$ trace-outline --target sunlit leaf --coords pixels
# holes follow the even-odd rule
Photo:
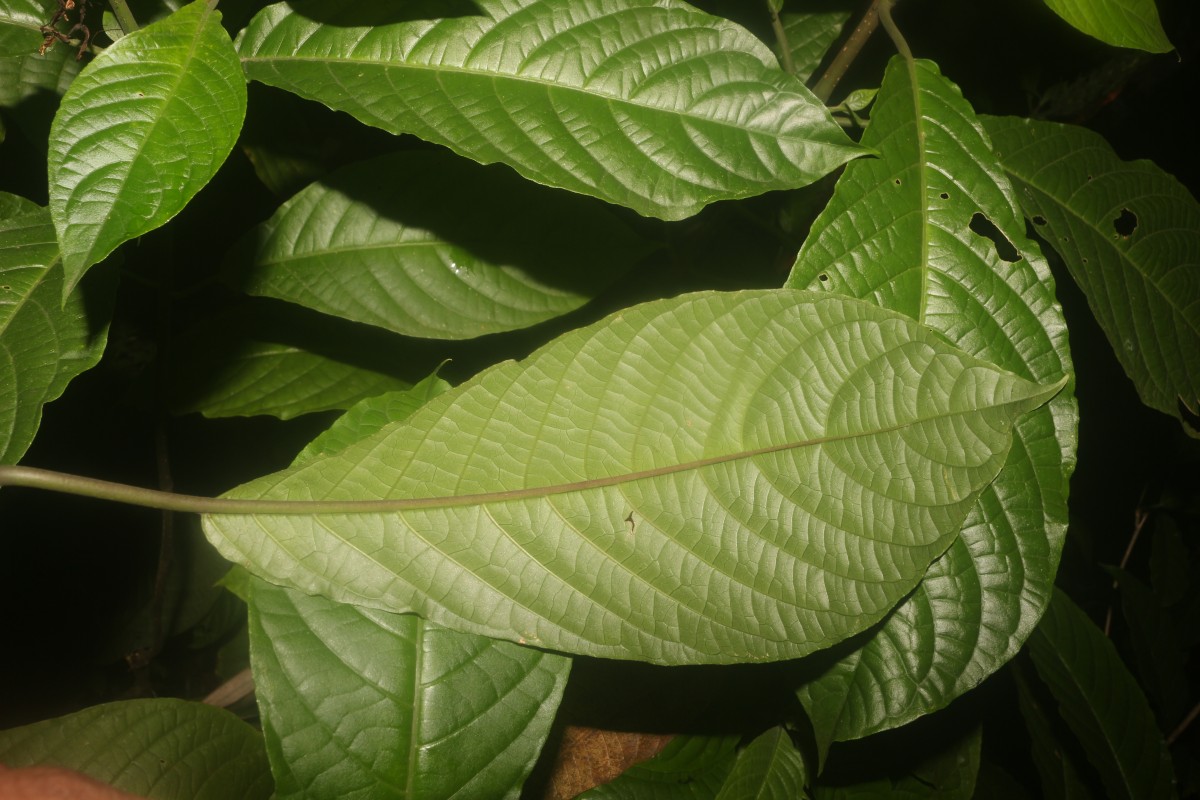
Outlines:
[[[176,215],[211,178],[230,151],[241,127],[246,105],[245,83],[233,46],[208,0],[198,0],[170,16],[124,37],[89,64],[68,89],[51,128],[49,151],[50,206],[62,252],[66,291],[70,290],[88,268],[124,242],[158,227]]]
[[[365,123],[396,133],[412,133],[482,163],[504,162],[535,182],[597,197],[654,216],[675,220],[695,213],[710,202],[809,184],[860,153],[798,79],[782,73],[769,49],[746,30],[675,0],[480,0],[447,8],[438,2],[400,8],[389,0],[361,0],[353,4],[321,0],[304,3],[277,3],[260,12],[237,40],[247,76],[350,113]]]
[[[1156,53],[1165,53],[1174,49],[1162,27],[1154,0],[1045,0],[1046,5],[1075,28],[1113,46],[1135,48]]]
[[[1018,187],[1020,203],[1040,234],[1060,253],[1141,398],[1149,406],[1182,419],[1181,403],[1195,414],[1200,412],[1200,205],[1184,186],[1149,161],[1122,162],[1100,136],[1080,127],[1013,118],[987,118],[986,124],[1002,163]],[[1185,423],[1185,429],[1197,437],[1200,431]]]
[[[96,364],[104,350],[112,293],[99,283],[87,287],[91,292],[78,291],[71,293],[63,304],[62,271],[49,211],[12,195],[1,195],[3,212],[0,216],[0,463],[16,463],[31,443],[39,425],[44,404],[60,396],[72,378]]]
[[[578,800],[710,800],[715,797],[734,764],[736,757],[737,736],[720,736],[680,735],[673,739],[653,758],[629,768],[614,780],[585,792]]]
[[[576,309],[625,272],[649,247],[599,202],[533,185],[503,167],[484,168],[443,151],[404,153],[365,161],[326,177],[300,191],[269,220],[251,232],[231,258],[230,279],[252,294],[271,296],[337,316],[417,337],[458,339],[526,327]]]
[[[448,627],[570,652],[672,663],[785,659],[821,649],[875,622],[908,592],[956,535],[964,515],[1006,459],[1015,418],[1053,397],[1066,380],[1037,385],[954,350],[942,337],[900,315],[848,298],[778,291],[689,295],[626,309],[592,326],[564,335],[522,362],[504,362],[427,404],[413,417],[335,455],[247,484],[232,494],[244,498],[388,501],[376,512],[205,517],[209,537],[225,555],[276,583],[398,612],[413,611]]]
[[[1057,700],[1060,713],[1075,734],[1102,779],[1109,797],[1148,800],[1176,797],[1170,754],[1140,688],[1122,663],[1111,642],[1065,594],[1056,590],[1053,601],[1028,644],[1037,672]]]
[[[789,285],[857,296],[908,315],[937,330],[965,351],[1033,380],[1048,381],[1070,369],[1065,327],[1048,268],[1036,245],[1027,238],[1016,199],[969,104],[931,62],[896,59],[890,64],[862,141],[881,155],[849,164],[826,211],[816,221],[793,270]],[[1067,393],[1021,421],[1016,428],[1014,446],[997,480],[982,492],[957,538],[910,598],[859,648],[807,666],[818,675],[800,690],[821,745],[895,727],[946,704],[981,681],[1016,653],[1048,602],[1066,525],[1067,480],[1074,464],[1076,412],[1073,399]]]
[[[806,771],[802,756],[791,740],[787,731],[780,727],[775,727],[760,735],[739,754],[732,770],[721,787],[715,800],[798,800],[805,797]]]
[[[70,715],[0,732],[0,762],[10,767],[50,765],[76,770],[117,788],[140,796],[197,800],[265,800],[272,795],[272,782],[261,734],[225,710],[202,704],[166,698],[133,700],[95,706]]]

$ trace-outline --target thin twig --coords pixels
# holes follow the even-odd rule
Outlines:
[[[1145,509],[1139,500],[1139,505],[1135,512],[1135,522],[1132,534],[1119,564],[1119,569],[1124,570],[1130,559],[1135,546],[1146,523],[1151,516],[1151,512]],[[1110,602],[1107,610],[1103,633],[1107,638],[1110,634],[1114,610],[1113,603]],[[1119,585],[1119,580],[1114,578],[1112,588],[1115,592]],[[1143,500],[1146,495],[1143,490]]]
[[[910,63],[914,60],[911,50],[892,17],[891,11],[897,0],[881,0],[878,6],[881,23],[901,55]]]
[[[813,93],[823,102],[827,104],[837,85],[844,76],[865,45],[879,23],[878,6],[882,0],[873,0],[857,25],[845,42],[830,65],[813,87]]]
[[[1165,742],[1169,746],[1173,745],[1174,743],[1200,715],[1200,702],[1191,709],[1187,715],[1166,738]]]

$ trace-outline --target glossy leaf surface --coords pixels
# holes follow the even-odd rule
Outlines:
[[[615,779],[581,794],[578,800],[709,800],[715,797],[735,763],[738,736],[721,736],[679,735],[666,745],[660,753],[653,758],[631,767]]]
[[[1053,280],[1037,246],[1024,237],[1024,224],[1013,193],[969,104],[932,63],[894,58],[887,72],[862,143],[878,150],[881,157],[849,165],[827,210],[818,218],[789,278],[789,285],[850,294],[906,314],[935,329],[964,350],[1030,379],[1046,381],[1070,369],[1064,323],[1053,293]],[[1073,467],[1076,417],[1073,399],[1066,393],[1018,424],[1015,444],[997,480],[983,491],[954,542],[910,598],[860,648],[808,666],[818,673],[800,692],[821,743],[850,739],[899,725],[946,704],[981,681],[1017,652],[1047,603],[1066,526],[1067,479]]]
[[[776,726],[757,737],[739,754],[732,770],[716,796],[716,800],[794,800],[805,797],[806,771],[801,753],[792,742],[786,730]]]
[[[91,286],[90,305],[81,290],[71,293],[63,304],[62,269],[49,212],[30,202],[2,194],[4,214],[0,214],[0,463],[17,463],[31,443],[39,425],[44,404],[60,396],[72,378],[96,364],[105,348],[108,308],[112,303],[99,286]]]
[[[434,2],[400,14],[391,0],[362,0],[352,6],[321,0],[304,4],[277,3],[260,12],[237,40],[246,75],[351,114],[363,122],[396,133],[412,133],[482,163],[504,162],[532,181],[594,196],[659,218],[680,219],[715,201],[810,184],[860,152],[832,121],[827,111],[798,80],[781,72],[771,52],[748,31],[675,0],[478,0],[446,17],[447,8]]]
[[[529,326],[577,308],[618,277],[649,247],[601,203],[531,184],[503,167],[481,167],[447,152],[407,152],[363,162],[313,183],[284,204],[272,218],[251,233],[229,260],[230,279],[252,294],[271,296],[337,316],[417,337],[458,339]]]
[[[1065,594],[1058,590],[1039,626],[1029,640],[1030,653],[1038,673],[1054,695],[1061,714],[1099,772],[1110,797],[1149,800],[1176,797],[1171,758],[1144,695],[1119,658],[1111,642]]]
[[[53,14],[54,3],[43,0],[6,0],[0,7],[0,58],[22,56],[36,52],[42,42],[41,26],[49,22]]]
[[[504,362],[429,403],[408,420],[338,454],[242,486],[232,495],[247,498],[390,501],[378,513],[205,517],[209,537],[224,554],[276,583],[394,611],[412,611],[454,628],[570,652],[671,663],[786,659],[828,646],[878,620],[907,592],[956,535],[963,516],[1005,460],[1015,419],[1057,393],[1066,379],[1040,386],[971,358],[906,318],[853,299],[776,291],[690,295],[635,307],[553,341],[522,363]]]
[[[784,13],[781,18],[796,76],[806,82],[813,76],[829,48],[834,44],[851,15],[850,11],[817,11],[819,12]]]
[[[0,763],[10,766],[52,765],[77,770],[124,791],[152,798],[188,798],[192,800],[265,800],[272,796],[272,782],[261,734],[225,710],[202,704],[172,699],[141,699],[98,705],[70,715],[0,732]]]
[[[250,629],[256,688],[280,798],[315,797],[516,797],[549,731],[569,671],[570,659],[505,642],[453,632],[411,615],[400,615],[338,603],[252,579]]]
[[[1174,49],[1162,27],[1154,0],[1045,0],[1046,5],[1075,28],[1113,46],[1135,48],[1155,53],[1165,53]]]
[[[1177,180],[1148,161],[1123,162],[1100,136],[1080,127],[1013,118],[987,118],[986,124],[1002,163],[1018,187],[1020,203],[1040,234],[1060,253],[1141,398],[1149,406],[1182,419],[1180,402],[1195,414],[1200,412],[1200,205]],[[1193,436],[1200,432],[1185,425]]]
[[[157,228],[177,214],[211,178],[230,151],[241,127],[246,105],[245,82],[232,44],[207,0],[197,0],[168,17],[120,39],[83,70],[64,96],[51,130],[49,148],[50,206],[62,253],[66,282],[68,292],[88,267],[102,259],[123,242]]]

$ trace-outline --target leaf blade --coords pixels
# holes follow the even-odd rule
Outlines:
[[[854,300],[777,291],[687,296],[637,307],[554,341],[522,364],[506,362],[432,401],[406,423],[333,457],[242,487],[240,497],[396,498],[382,517],[206,517],[206,531],[219,550],[272,580],[397,611],[413,610],[452,628],[574,652],[675,663],[775,659],[819,649],[878,619],[905,593],[951,540],[972,498],[1002,464],[1012,418],[1057,393],[1063,382],[1040,387],[958,353],[912,321]],[[793,532],[736,497],[759,480],[779,483]],[[797,573],[790,582],[757,571],[754,559],[729,559],[742,532],[758,531],[752,547]],[[826,503],[820,491],[795,477],[823,472],[849,495]],[[893,408],[879,407],[873,377],[908,399]],[[786,548],[815,548],[827,526],[838,547],[799,558]],[[857,513],[861,502],[877,503],[878,516],[868,521]],[[964,455],[952,430],[981,444]],[[316,560],[307,543],[314,535],[328,546]],[[802,588],[817,579],[825,592],[814,600]],[[693,376],[703,364],[704,387]]]
[[[1148,161],[1122,162],[1103,138],[1080,127],[1007,118],[986,118],[987,129],[994,139],[1004,167],[1018,184],[1023,208],[1063,258],[1144,404],[1176,417],[1194,437],[1200,433],[1187,425],[1178,404],[1200,412],[1200,289],[1195,278],[1200,257],[1200,205],[1177,180]]]
[[[665,219],[683,219],[711,202],[808,184],[860,153],[798,80],[780,73],[769,50],[745,30],[679,3],[642,0],[598,0],[594,3],[477,0],[478,14],[440,19],[401,19],[377,2],[355,10],[351,17],[378,17],[386,22],[372,26],[321,24],[280,3],[261,11],[237,40],[247,75],[349,113],[370,125],[440,143],[480,163],[506,162],[529,180],[593,196]],[[340,20],[335,8],[315,4],[307,10],[315,19]]]
[[[1154,53],[1166,53],[1174,49],[1162,27],[1154,0],[1045,0],[1046,5],[1075,28],[1112,46],[1136,48]]]
[[[849,164],[827,209],[815,222],[787,285],[848,294],[903,312],[935,328],[964,350],[1019,374],[1043,380],[1071,369],[1063,318],[1053,294],[1053,279],[1035,244],[1026,239],[1017,203],[972,108],[932,62],[892,59],[862,144],[875,148],[881,157]],[[1066,394],[1020,422],[1008,461],[994,483],[982,492],[961,533],[911,596],[859,649],[808,665],[800,695],[814,721],[821,746],[899,725],[944,705],[979,682],[1016,653],[1047,603],[1066,526],[1067,480],[1074,466],[1075,406]],[[994,225],[989,238],[971,226],[978,216]]]
[[[246,91],[236,54],[215,10],[204,0],[197,0],[170,16],[123,37],[85,68],[67,90],[51,129],[49,149],[50,206],[63,255],[67,292],[87,270],[125,241],[155,229],[173,217],[209,181],[231,150],[245,115]]]

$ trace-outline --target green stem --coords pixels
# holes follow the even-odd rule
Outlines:
[[[123,34],[127,35],[137,30],[139,27],[128,6],[126,0],[110,0],[110,6],[117,21],[122,30]]]
[[[826,71],[813,87],[813,93],[823,102],[827,104],[834,90],[879,24],[879,5],[886,0],[873,0],[871,4]]]
[[[902,56],[910,63],[914,61],[913,55],[906,41],[892,18],[891,11],[897,0],[882,0],[879,4],[879,12],[881,21],[885,30]]]
[[[795,75],[795,66],[791,55],[788,39],[777,9],[774,4],[768,2],[772,27],[776,40],[782,66],[787,73]]]

